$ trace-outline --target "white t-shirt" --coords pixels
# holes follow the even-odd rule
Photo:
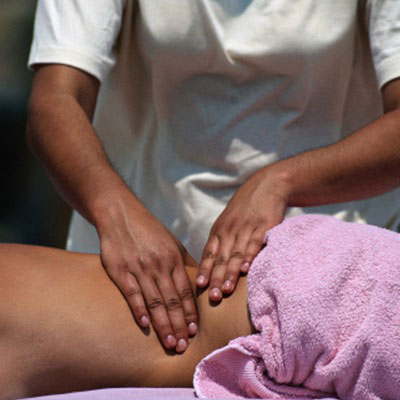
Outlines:
[[[88,72],[103,82],[95,117],[94,126],[105,147],[108,157],[127,183],[153,214],[180,239],[194,257],[199,259],[211,226],[241,183],[258,169],[279,159],[335,142],[382,115],[380,87],[400,75],[400,2],[396,0],[140,0],[39,0],[32,48],[29,63],[60,63],[74,66]],[[374,199],[319,207],[289,209],[288,215],[313,212],[333,214],[345,220],[365,222],[396,229],[400,221],[400,191],[396,190]],[[74,213],[67,247],[74,251],[99,252],[96,230],[79,215]]]

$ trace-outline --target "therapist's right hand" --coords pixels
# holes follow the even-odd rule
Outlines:
[[[116,198],[111,207],[106,208],[96,226],[99,235],[101,247],[101,260],[106,271],[126,299],[137,322],[141,327],[146,328],[152,325],[165,348],[174,349],[179,353],[185,351],[189,343],[187,338],[196,334],[198,316],[193,291],[185,267],[194,262],[183,246],[141,203],[128,198]]]
[[[193,293],[184,266],[190,264],[188,255],[183,247],[145,207],[126,185],[111,165],[97,134],[91,124],[96,104],[100,82],[93,76],[77,68],[59,64],[45,64],[37,68],[30,100],[27,133],[27,139],[32,149],[45,166],[57,189],[66,201],[91,223],[96,226],[100,240],[101,258],[106,271],[126,299],[137,322],[143,327],[147,327],[151,322],[164,347],[182,352],[187,345],[190,332],[194,333],[197,315]]]

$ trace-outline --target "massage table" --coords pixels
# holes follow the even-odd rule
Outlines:
[[[110,400],[133,400],[137,399],[144,400],[153,400],[157,399],[170,400],[190,400],[195,399],[194,390],[190,388],[116,388],[112,389],[107,389],[78,392],[56,395],[52,395],[29,398],[29,400]]]
[[[57,395],[53,395],[30,398],[28,400],[111,400],[160,400],[158,399],[167,400],[190,400],[197,399],[192,388],[118,388],[114,389],[108,389],[88,391]],[[336,400],[333,398],[325,398],[320,400]]]

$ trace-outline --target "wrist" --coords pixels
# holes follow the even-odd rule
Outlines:
[[[280,162],[279,162],[266,167],[258,172],[260,181],[264,183],[269,195],[275,196],[279,198],[287,205],[289,205],[290,199],[295,189],[294,180],[288,170],[282,166]]]
[[[139,201],[132,192],[120,178],[108,183],[104,182],[103,188],[99,190],[92,202],[91,209],[91,221],[98,231],[99,232],[109,229],[110,226],[118,226],[125,217],[127,208],[131,209],[141,205]]]

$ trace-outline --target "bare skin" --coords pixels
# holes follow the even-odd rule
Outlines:
[[[189,328],[198,321],[184,268],[186,252],[162,224],[152,215],[125,184],[108,162],[103,149],[90,123],[95,107],[99,83],[95,78],[77,69],[61,65],[45,65],[36,73],[31,99],[28,126],[28,139],[59,191],[70,204],[96,226],[100,239],[103,265],[111,278],[124,295],[138,323],[148,327],[149,315],[164,347],[172,349],[182,339],[186,342],[191,332]],[[282,160],[259,170],[238,189],[212,227],[203,254],[198,273],[197,285],[204,288],[208,286],[211,301],[219,301],[224,293],[234,292],[241,271],[246,272],[255,256],[262,248],[264,232],[281,222],[288,206],[314,206],[363,199],[381,194],[399,186],[400,166],[400,78],[385,84],[382,93],[385,115],[336,143]],[[150,248],[148,237],[160,246]],[[171,345],[167,339],[171,334],[175,338]],[[143,271],[151,271],[147,276]],[[184,352],[185,346],[178,349]]]
[[[251,262],[264,245],[263,240],[264,232],[283,221],[287,207],[306,207],[351,201],[369,198],[394,189],[400,185],[400,79],[395,79],[384,86],[382,92],[384,115],[336,143],[287,158],[259,170],[238,189],[212,227],[208,240],[205,246],[198,274],[198,285],[203,287],[209,284],[212,299],[217,300],[221,299],[222,293],[232,293],[238,280],[238,270],[247,271]]]
[[[68,203],[96,227],[100,240],[101,260],[108,275],[123,294],[138,324],[146,328],[151,323],[164,347],[182,352],[187,348],[188,338],[196,333],[197,315],[191,286],[184,267],[188,254],[181,244],[145,207],[111,166],[100,141],[91,124],[100,84],[96,78],[80,70],[63,65],[47,65],[37,68],[30,101],[27,131],[28,142],[43,164],[56,188]]]
[[[151,329],[142,330],[132,323],[133,316],[124,298],[108,277],[102,266],[99,256],[69,252],[62,250],[31,246],[2,244],[0,248],[0,348],[0,384],[1,390],[0,399],[7,400],[22,397],[117,386],[170,386],[179,387],[192,386],[192,379],[195,366],[206,355],[215,349],[224,346],[229,340],[252,332],[247,309],[246,279],[240,280],[236,291],[217,307],[210,304],[206,292],[198,296],[197,301],[200,323],[198,334],[193,338],[187,351],[182,354],[164,351],[159,345],[156,333]],[[196,268],[186,267],[193,287],[196,274]]]

